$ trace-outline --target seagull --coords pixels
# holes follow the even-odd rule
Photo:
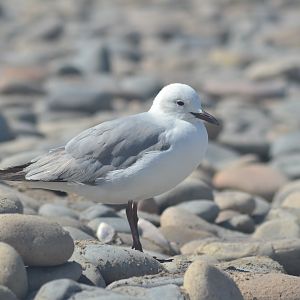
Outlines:
[[[203,121],[218,125],[218,120],[202,109],[200,97],[196,91],[188,85],[178,83],[174,83],[164,87],[156,96],[149,111],[105,122],[85,130],[69,141],[65,146],[53,149],[25,164],[1,170],[0,175],[1,180],[26,182],[32,188],[46,189],[78,194],[96,202],[101,202],[107,204],[118,204],[127,203],[126,214],[131,231],[133,242],[132,249],[143,251],[139,236],[138,228],[137,201],[150,198],[158,195],[171,189],[184,179],[199,165],[205,154],[208,142],[208,135]]]

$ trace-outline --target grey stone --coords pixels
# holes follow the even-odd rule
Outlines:
[[[204,168],[213,171],[221,170],[223,168],[227,165],[235,161],[240,157],[239,153],[227,147],[214,142],[209,142],[207,150],[206,155],[201,164]]]
[[[184,202],[178,205],[178,207],[182,208],[196,215],[209,222],[214,222],[220,210],[218,206],[212,201],[208,200],[194,200],[190,201]]]
[[[119,247],[107,245],[85,242],[77,242],[75,251],[80,251],[82,256],[98,267],[106,283],[108,284],[114,281],[135,276],[140,276],[148,274],[154,274],[160,272],[162,268],[159,262],[150,256],[135,250]]]
[[[288,195],[294,192],[300,192],[300,180],[295,180],[293,181],[288,183],[283,186],[278,190],[273,199],[272,204],[273,207],[277,207],[281,206],[282,202],[288,197]]]
[[[284,219],[270,220],[263,223],[258,227],[253,235],[254,238],[267,240],[289,238],[299,238],[300,236],[300,228],[298,224],[295,220],[291,219],[283,218]]]
[[[300,151],[300,134],[297,130],[296,132],[292,132],[285,135],[278,137],[280,138],[275,139],[271,146],[270,153],[272,157],[276,157],[287,154],[296,153]]]
[[[48,221],[41,217],[29,215],[13,214],[2,214],[0,217],[0,241],[4,242],[14,247],[21,256],[25,264],[31,266],[52,266],[61,264],[67,261],[72,254],[74,247],[73,241],[68,232],[62,229],[62,227],[55,223]]]
[[[131,232],[130,229],[129,225],[126,219],[118,217],[102,217],[100,218],[96,218],[88,222],[87,226],[90,227],[96,234],[99,225],[102,223],[105,223],[111,226],[118,232],[129,233]]]
[[[224,272],[215,267],[208,264],[200,260],[193,262],[189,267],[186,272],[184,276],[184,288],[186,289],[191,300],[204,299],[217,300],[221,299],[226,300],[242,300],[243,298],[239,289],[233,280]]]
[[[239,212],[242,213],[251,215],[255,207],[255,203],[254,198],[252,195],[245,193],[237,191],[223,191],[225,192],[216,193],[215,196],[215,200],[216,204],[220,207],[221,210],[234,210]]]
[[[100,272],[98,268],[90,262],[85,259],[81,254],[75,251],[69,261],[74,261],[79,264],[81,265],[82,273],[82,274],[78,281],[79,282],[84,284],[96,286],[105,288],[106,284],[103,277]]]
[[[49,84],[50,95],[47,101],[48,106],[50,110],[55,111],[78,111],[90,113],[93,113],[99,110],[107,110],[111,109],[111,101],[113,96],[110,90],[102,89],[101,84],[96,85],[95,83],[86,81],[76,80],[71,80],[67,81],[59,80],[61,81],[56,81]]]
[[[13,139],[15,138],[15,134],[13,132],[10,128],[5,118],[1,113],[0,116],[0,126],[1,130],[0,137],[0,142],[8,141]]]
[[[15,249],[9,245],[5,243],[0,243],[0,255],[1,259],[0,264],[0,284],[7,287],[19,298],[23,298],[27,293],[28,288],[27,277],[24,264],[22,259]],[[0,299],[6,299],[5,297]],[[1,290],[0,293],[1,296]]]
[[[174,205],[184,202],[189,200],[202,199],[212,200],[213,198],[212,188],[202,181],[194,178],[188,178],[174,188],[154,198],[158,204],[161,212],[168,207]]]
[[[271,205],[264,199],[260,197],[256,196],[257,197],[254,197],[255,204],[255,208],[252,213],[251,216],[255,222],[255,223],[259,223],[263,221],[265,217],[268,213],[271,207]]]
[[[300,155],[298,152],[294,152],[296,153],[293,153],[282,155],[278,157],[270,163],[275,168],[279,170],[289,178],[292,179],[296,179],[300,178]]]
[[[234,216],[228,220],[220,223],[217,225],[219,225],[232,230],[236,230],[245,233],[252,233],[255,229],[255,224],[253,220],[250,216],[246,215],[237,215],[235,216]]]
[[[138,74],[140,75],[128,76],[125,78],[120,82],[121,94],[124,98],[131,99],[135,99],[144,100],[144,101],[155,96],[161,89],[163,87],[163,83],[157,78],[153,76]]]
[[[8,288],[5,286],[0,285],[0,299],[11,300],[18,300],[14,293]]]
[[[28,283],[29,291],[37,290],[43,285],[48,282],[60,279],[70,279],[76,281],[80,278],[82,271],[80,264],[73,262],[68,262],[59,266],[49,267],[28,267],[27,270]]]
[[[8,193],[4,191],[1,191],[0,200],[0,214],[8,214],[17,213],[22,214],[23,212],[23,207],[22,203],[19,198],[15,195],[11,193]]]
[[[77,240],[94,240],[96,239],[92,236],[77,228],[69,226],[64,226],[63,229],[67,231],[70,235],[74,241]]]
[[[217,264],[216,266],[224,271],[229,272],[247,272],[263,274],[274,273],[285,273],[284,267],[279,264],[279,263],[272,259],[268,257],[260,256],[253,256],[251,257],[245,257],[234,260],[227,262],[222,262]]]
[[[78,283],[72,280],[68,279],[61,279],[59,280],[55,280],[43,285],[36,295],[34,300],[61,300],[66,299],[87,300],[97,299],[118,300],[132,300],[132,297],[119,294],[107,290],[99,287],[94,287]]]
[[[76,212],[69,208],[65,206],[59,204],[49,203],[44,203],[39,209],[38,213],[42,216],[46,216],[50,217],[52,216],[59,217],[59,216],[72,218],[77,219],[78,219],[78,215]]]
[[[125,286],[114,288],[113,291],[114,291],[121,294],[128,295],[134,298],[135,300],[136,298],[143,299],[158,299],[163,295],[164,299],[169,300],[184,300],[185,298],[181,291],[181,289],[177,286],[173,284],[169,284],[161,286],[150,288],[146,288],[134,286]]]
[[[101,217],[116,217],[118,216],[114,209],[99,203],[89,207],[80,213],[80,217],[79,215],[80,220],[86,221],[90,221],[96,218]]]

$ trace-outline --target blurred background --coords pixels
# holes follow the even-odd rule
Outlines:
[[[141,1],[125,0],[120,1],[74,0],[13,0],[0,2],[0,160],[2,168],[21,163],[52,148],[63,144],[82,130],[106,120],[148,109],[154,96],[166,83],[181,82],[191,85],[202,94],[206,109],[223,121],[220,128],[209,128],[210,144],[207,157],[202,166],[207,182],[210,176],[231,164],[250,164],[258,162],[273,166],[289,179],[300,178],[300,98],[300,52],[300,2],[295,0],[238,1],[234,0]],[[222,188],[222,184],[215,182],[215,186]]]

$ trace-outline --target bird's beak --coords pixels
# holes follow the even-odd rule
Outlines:
[[[191,112],[191,114],[195,116],[195,117],[208,122],[209,123],[216,125],[220,125],[219,121],[214,117],[205,111],[203,110],[200,112]]]

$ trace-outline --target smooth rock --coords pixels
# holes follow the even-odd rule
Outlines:
[[[158,273],[163,270],[159,262],[150,256],[135,250],[113,246],[93,243],[88,243],[76,242],[76,251],[80,251],[82,256],[92,263],[97,266],[107,284],[108,284],[114,281],[135,276],[142,276],[142,275]]]
[[[210,237],[214,237],[214,234],[208,232],[203,230],[197,230],[188,228],[181,226],[176,226],[172,225],[170,226],[165,226],[160,228],[159,230],[168,241],[174,243],[180,247],[189,242],[194,240],[207,238]]]
[[[297,130],[296,132],[292,132],[285,135],[279,137],[279,138],[275,139],[271,146],[270,153],[272,157],[277,157],[283,155],[295,153],[299,153],[300,149],[300,134]]]
[[[182,208],[196,215],[209,222],[214,222],[214,221],[218,215],[220,210],[218,205],[216,205],[213,201],[207,200],[194,200],[190,201],[184,202],[178,205],[178,207]]]
[[[272,205],[273,207],[277,207],[281,206],[282,202],[288,197],[288,195],[294,192],[300,192],[300,180],[295,180],[293,181],[288,183],[281,187],[275,195],[273,201],[272,200]]]
[[[293,192],[288,195],[284,200],[281,206],[283,207],[292,208],[300,208],[300,191],[296,191],[298,192]]]
[[[295,152],[297,153],[294,153],[282,155],[276,158],[271,162],[271,166],[277,170],[281,172],[290,179],[299,179],[300,177],[300,156],[299,152]]]
[[[11,140],[15,138],[15,135],[9,126],[5,117],[1,114],[0,115],[0,126],[1,130],[0,137],[0,142],[3,142]]]
[[[78,215],[76,212],[69,208],[65,206],[58,204],[48,203],[44,203],[39,209],[38,213],[42,216],[52,216],[59,217],[59,216],[63,217],[67,217],[71,218],[78,219]]]
[[[174,188],[169,191],[162,194],[158,196],[154,197],[155,200],[159,206],[161,212],[168,207],[174,205],[190,200],[201,199],[212,200],[213,196],[212,189],[204,182],[194,178],[188,178]]]
[[[101,84],[86,80],[61,80],[59,81],[53,81],[48,84],[48,88],[50,92],[50,95],[47,101],[48,108],[52,111],[77,111],[89,113],[93,113],[99,110],[107,110],[111,109],[112,91],[102,88]]]
[[[99,287],[94,287],[87,285],[78,283],[72,280],[68,279],[62,279],[58,280],[51,281],[42,286],[36,295],[34,300],[57,300],[68,299],[73,298],[77,300],[97,299],[118,300],[132,300],[132,297],[118,294]]]
[[[243,234],[223,228],[218,226],[214,224],[209,223],[201,218],[193,214],[183,210],[177,207],[170,207],[165,210],[161,216],[161,228],[168,226],[174,226],[192,229],[192,230],[196,230],[205,231],[216,236],[221,237],[234,237],[243,236]]]
[[[119,287],[112,289],[112,290],[116,292],[127,296],[128,295],[134,298],[135,299],[157,299],[161,297],[163,295],[164,299],[167,300],[184,300],[185,298],[181,290],[177,285],[172,284],[168,284],[162,286],[150,288],[146,288],[134,286],[127,286]]]
[[[255,207],[255,202],[253,197],[249,194],[243,192],[233,191],[225,191],[223,192],[215,193],[215,198],[214,200],[221,210],[233,210],[239,212],[243,214],[247,214],[251,215]]]
[[[101,217],[116,217],[118,216],[114,209],[104,205],[100,203],[94,205],[89,207],[80,213],[79,218],[84,221],[90,221],[96,218]]]
[[[22,259],[15,249],[9,245],[1,242],[0,245],[0,258],[1,256],[0,265],[0,285],[6,286],[8,288],[19,298],[23,298],[27,293],[28,287],[27,276],[24,264]],[[0,299],[5,299],[4,297]],[[0,293],[1,296],[1,290]]]
[[[105,243],[109,243],[113,241],[115,239],[116,235],[116,231],[113,227],[106,223],[102,222],[101,222],[98,227],[96,233],[96,235],[99,241]]]
[[[0,200],[0,214],[10,214],[17,213],[22,214],[23,212],[23,205],[18,196],[11,193],[8,193],[4,191],[1,191]]]
[[[92,236],[77,228],[69,226],[64,226],[63,229],[67,231],[70,235],[74,241],[77,240],[94,240],[96,239]]]
[[[260,196],[268,200],[271,200],[273,196],[287,181],[286,177],[281,173],[275,169],[271,167],[261,164],[255,164],[251,165],[238,168],[224,170],[217,173],[213,179],[214,187],[221,189],[235,189],[251,194]]]
[[[7,243],[14,247],[21,256],[25,264],[31,266],[53,266],[61,264],[67,261],[72,254],[74,247],[73,241],[69,234],[65,231],[58,224],[48,221],[41,217],[29,215],[11,214],[2,214],[0,217],[0,241]]]
[[[264,199],[260,197],[256,196],[257,197],[254,197],[255,204],[255,208],[251,216],[255,222],[255,223],[259,223],[262,222],[268,213],[271,207],[270,203],[269,203]]]
[[[212,256],[222,261],[229,261],[234,259],[252,256],[266,256],[273,259],[283,266],[287,273],[291,275],[300,275],[300,242],[298,238],[296,239],[285,239],[269,241],[242,241],[223,242],[217,241],[205,242],[198,246],[195,251],[194,254],[208,255]]]
[[[272,259],[268,257],[260,256],[254,256],[250,257],[245,257],[237,259],[227,262],[222,262],[217,264],[217,267],[230,274],[234,272],[255,273],[259,274],[278,273],[285,273],[284,269],[279,263]]]
[[[148,199],[146,199],[144,200],[138,201],[138,210],[141,211],[152,214],[157,214],[159,213],[159,209],[158,205],[154,199],[152,198]]]
[[[73,261],[79,264],[80,264],[82,270],[82,274],[78,281],[79,282],[84,284],[96,286],[105,288],[106,284],[99,270],[95,265],[88,261],[79,253],[75,251],[69,261]]]
[[[5,286],[0,285],[0,299],[7,300],[18,300],[14,293],[8,288]]]
[[[48,282],[60,279],[71,279],[76,281],[80,278],[82,271],[80,264],[73,262],[68,262],[59,266],[49,267],[28,267],[27,270],[28,283],[29,291],[37,290],[43,285]]]
[[[250,216],[246,215],[237,215],[224,222],[220,223],[217,224],[228,229],[235,230],[245,233],[250,233],[254,232],[255,228],[255,224],[253,220]]]
[[[236,216],[238,216],[241,214],[235,210],[221,210],[216,220],[215,221],[216,224],[220,225]]]
[[[129,225],[126,219],[118,217],[98,217],[88,222],[87,226],[90,228],[96,233],[100,224],[103,223],[105,223],[109,225],[113,228],[114,228],[116,232],[129,233],[131,232],[130,229]]]
[[[208,264],[200,260],[192,263],[187,270],[184,276],[184,288],[186,289],[191,300],[205,299],[210,300],[242,300],[243,298],[240,291],[234,281],[224,272],[215,267]]]
[[[236,274],[233,277],[243,296],[243,299],[248,300],[256,299],[259,300],[271,300],[275,299],[294,300],[299,299],[300,289],[300,282],[299,277],[287,275],[287,274],[274,273],[266,274],[259,274],[246,273],[242,274]]]
[[[300,227],[297,222],[294,221],[296,220],[292,220],[284,218],[285,219],[270,220],[263,223],[258,227],[257,228],[253,235],[253,238],[260,239],[268,240],[290,238],[299,238],[300,236]]]

